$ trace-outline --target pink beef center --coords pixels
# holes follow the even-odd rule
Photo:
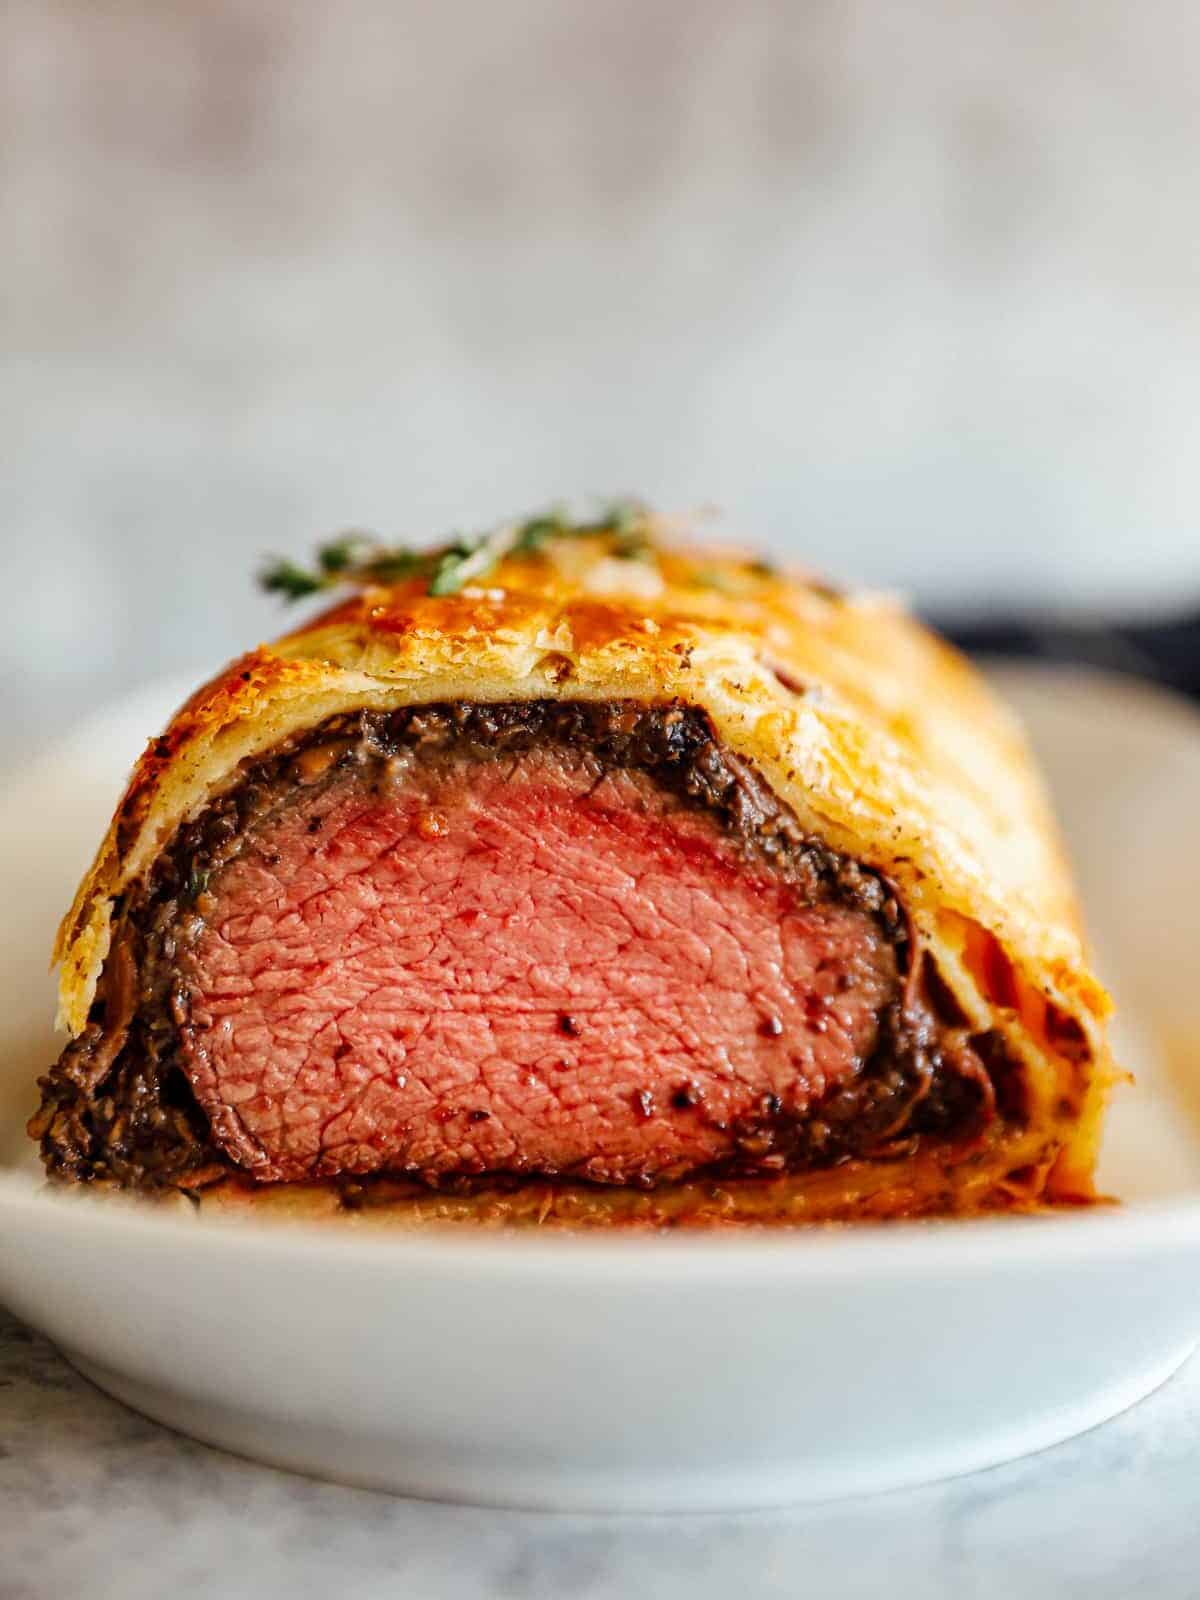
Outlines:
[[[298,788],[284,813],[250,835],[239,856],[210,882],[211,912],[185,964],[191,1011],[183,1042],[194,1092],[226,1154],[257,1177],[274,1180],[384,1170],[438,1174],[492,1171],[562,1173],[616,1183],[672,1176],[731,1157],[738,1125],[765,1116],[801,1115],[830,1088],[857,1073],[876,1042],[879,1009],[896,993],[895,955],[867,915],[837,904],[807,905],[767,866],[751,864],[711,814],[686,807],[641,774],[618,772],[602,779],[558,752],[505,761],[444,758],[423,770],[411,762],[384,785],[360,774],[318,792]]]

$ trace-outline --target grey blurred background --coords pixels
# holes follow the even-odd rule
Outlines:
[[[316,537],[355,522],[400,536],[474,527],[563,495],[635,491],[672,510],[714,503],[775,549],[912,593],[931,610],[970,619],[1013,608],[1146,617],[1184,609],[1200,598],[1200,82],[1200,10],[1192,0],[1024,0],[821,3],[619,0],[443,0],[437,4],[9,0],[0,10],[0,523],[4,560],[0,670],[4,764],[11,764],[84,708],[152,674],[209,667],[278,628],[278,610],[249,581],[262,553],[306,550]]]

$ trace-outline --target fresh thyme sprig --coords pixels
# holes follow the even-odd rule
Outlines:
[[[259,575],[260,586],[291,601],[346,584],[387,583],[416,578],[427,580],[427,592],[436,596],[453,595],[469,584],[487,578],[507,555],[539,554],[557,538],[608,537],[613,555],[622,559],[646,559],[652,552],[647,508],[633,499],[610,503],[593,519],[576,520],[559,508],[475,536],[459,537],[433,552],[386,545],[359,531],[350,532],[317,548],[315,569],[308,569],[286,559],[271,563]]]

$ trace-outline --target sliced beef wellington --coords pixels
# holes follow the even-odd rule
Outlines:
[[[311,583],[347,582],[351,596],[292,635],[237,662],[194,696],[144,754],[61,934],[63,1020],[71,1035],[30,1125],[53,1176],[152,1189],[396,1181],[471,1197],[570,1188],[710,1195],[717,1181],[759,1215],[764,1185],[796,1217],[880,1216],[1087,1198],[1110,1066],[1102,1032],[1107,1000],[1087,970],[1067,875],[1022,738],[966,663],[895,608],[777,573],[742,555],[667,547],[655,518],[628,512],[580,526],[543,518],[425,556],[339,545]],[[681,1200],[654,1210],[659,1221],[687,1213]]]

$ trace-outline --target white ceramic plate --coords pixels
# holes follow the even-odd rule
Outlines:
[[[665,1509],[751,1506],[879,1489],[973,1469],[1049,1444],[1115,1414],[1158,1384],[1186,1358],[1200,1334],[1200,987],[1193,919],[1200,904],[1200,719],[1179,702],[1119,680],[1042,671],[1001,674],[1000,683],[1024,710],[1055,787],[1108,977],[1123,1006],[1119,1043],[1140,1084],[1117,1097],[1102,1175],[1125,1205],[1045,1218],[831,1230],[761,1237],[552,1238],[468,1234],[382,1237],[345,1228],[222,1224],[45,1194],[20,1124],[33,1106],[33,1077],[54,1053],[45,958],[53,926],[107,818],[125,765],[180,694],[159,689],[98,720],[21,777],[0,800],[0,966],[7,992],[0,1031],[0,1296],[106,1390],[165,1423],[241,1453],[315,1474],[425,1495],[558,1508]]]

